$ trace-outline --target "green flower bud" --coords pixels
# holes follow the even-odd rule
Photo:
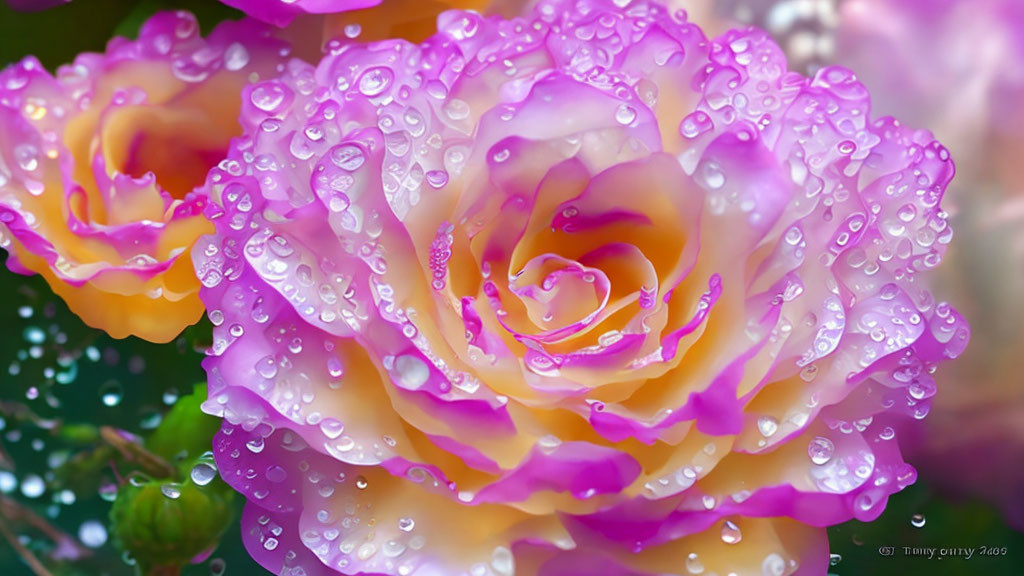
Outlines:
[[[167,480],[152,480],[145,476],[135,475],[120,490],[111,510],[113,534],[122,549],[128,552],[140,562],[140,569],[144,575],[156,566],[183,566],[199,555],[216,547],[223,532],[232,522],[231,501],[235,493],[219,479],[211,476],[212,462],[207,457],[193,462],[193,466],[199,473],[190,474],[185,482],[177,483]]]

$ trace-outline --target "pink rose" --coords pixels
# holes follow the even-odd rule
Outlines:
[[[224,23],[206,39],[200,38],[195,18],[184,12],[159,14],[144,24],[138,40],[113,39],[104,54],[84,54],[52,76],[32,56],[0,72],[0,240],[9,253],[8,266],[17,273],[39,273],[83,321],[118,338],[134,335],[157,342],[167,342],[200,318],[203,310],[190,257],[191,246],[200,235],[213,229],[202,213],[207,198],[192,189],[204,182],[207,170],[224,158],[230,139],[240,133],[237,117],[244,83],[275,75],[287,45],[271,37],[271,29],[252,21]]]
[[[507,21],[459,11],[442,15],[439,33],[418,46],[401,41],[339,45],[316,67],[293,62],[282,77],[248,87],[242,117],[246,132],[207,182],[216,233],[198,242],[193,252],[214,331],[206,410],[226,419],[214,449],[223,478],[250,499],[242,525],[247,548],[262,565],[277,574],[497,575],[818,574],[828,564],[824,525],[880,515],[888,497],[916,478],[894,441],[894,420],[927,414],[936,365],[964,350],[969,329],[956,312],[931,297],[926,285],[952,236],[939,202],[954,170],[947,151],[927,133],[869,116],[869,94],[847,69],[828,67],[810,79],[788,71],[780,49],[760,30],[732,31],[713,41],[654,1],[547,0],[530,17]]]

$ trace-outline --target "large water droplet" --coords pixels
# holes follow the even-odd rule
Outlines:
[[[250,95],[250,99],[254,106],[265,112],[272,112],[282,104],[286,95],[285,88],[278,83],[274,82],[269,82],[258,85],[254,88]]]
[[[731,521],[727,521],[722,525],[721,532],[721,538],[724,543],[729,544],[734,544],[739,543],[742,539],[742,534],[738,526]]]
[[[213,465],[207,462],[198,462],[192,469],[190,473],[190,478],[193,483],[198,486],[207,486],[217,475],[217,470]]]
[[[394,371],[399,384],[408,389],[416,390],[423,386],[429,379],[429,369],[423,361],[416,357],[411,355],[404,355],[399,357],[395,360]]]
[[[834,445],[832,441],[819,435],[810,441],[808,447],[808,454],[812,462],[816,465],[823,465],[830,461],[834,452]]]
[[[758,429],[761,435],[767,438],[772,436],[778,431],[778,420],[771,416],[762,416],[758,419],[757,426],[758,424]]]
[[[358,83],[359,91],[364,95],[370,97],[377,96],[387,90],[394,80],[394,74],[389,68],[383,67],[373,67],[366,70],[360,78]]]
[[[361,167],[365,161],[365,156],[359,147],[351,144],[346,144],[335,147],[331,150],[330,155],[332,162],[338,167],[348,171],[354,171]]]
[[[623,125],[630,125],[637,119],[637,110],[627,104],[622,104],[617,108],[615,117],[617,122]]]
[[[229,45],[225,51],[224,56],[224,65],[227,70],[232,71],[237,71],[244,67],[249,63],[250,59],[249,53],[245,46],[237,42]]]
[[[181,495],[181,491],[179,486],[175,484],[170,483],[161,485],[161,491],[163,495],[170,499],[174,500],[178,499]]]

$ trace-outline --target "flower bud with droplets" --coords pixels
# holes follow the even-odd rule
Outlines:
[[[159,566],[184,566],[204,553],[216,547],[222,534],[234,521],[231,505],[234,493],[218,480],[212,480],[206,475],[197,475],[198,479],[192,478],[180,483],[167,479],[127,482],[120,487],[110,513],[113,534],[120,548],[148,567]],[[196,466],[211,466],[200,461]]]

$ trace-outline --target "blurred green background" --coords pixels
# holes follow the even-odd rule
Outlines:
[[[5,523],[25,548],[44,561],[54,575],[129,576],[135,561],[115,548],[108,518],[116,476],[97,434],[100,426],[113,426],[145,437],[154,433],[169,410],[203,378],[200,362],[210,334],[206,323],[193,328],[172,344],[159,346],[132,339],[117,342],[81,324],[39,278],[20,277],[3,269],[0,273],[0,397],[0,496],[38,514],[48,525],[79,541],[79,548],[88,550],[89,558],[74,562],[53,561],[53,537],[30,522]],[[856,576],[874,574],[925,575],[1024,575],[1024,535],[1007,527],[999,511],[979,501],[952,499],[931,490],[925,476],[918,483],[890,500],[885,513],[874,523],[851,522],[828,530],[834,559],[829,574]],[[223,19],[239,15],[214,0],[79,0],[47,11],[28,14],[13,12],[0,0],[0,66],[8,64],[32,53],[50,69],[72,60],[79,51],[101,51],[113,34],[133,35],[145,18],[159,9],[189,9],[198,15],[204,32]],[[233,499],[234,519],[219,545],[207,559],[185,569],[185,575],[244,575],[264,573],[243,550],[236,525],[242,498]],[[0,538],[0,575],[15,576],[32,573],[7,542]],[[967,560],[955,552],[939,559],[941,548],[975,548],[974,556]],[[934,557],[906,555],[905,548],[936,548]]]

